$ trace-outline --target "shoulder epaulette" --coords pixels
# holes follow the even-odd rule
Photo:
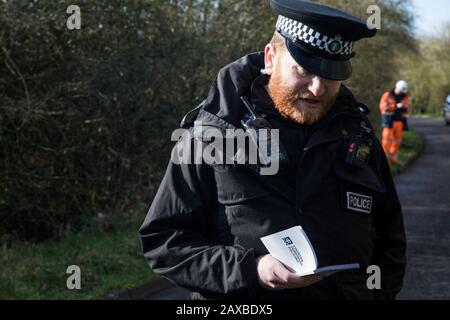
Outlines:
[[[202,108],[204,107],[205,103],[205,101],[204,100],[201,104],[194,109],[188,112],[183,118],[180,124],[180,128],[187,129],[188,129],[194,125],[194,122]]]

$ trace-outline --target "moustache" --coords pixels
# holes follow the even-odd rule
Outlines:
[[[312,100],[318,102],[322,102],[323,100],[323,99],[316,96],[310,92],[304,92],[302,93],[297,93],[292,96],[294,100],[301,100],[299,99]]]

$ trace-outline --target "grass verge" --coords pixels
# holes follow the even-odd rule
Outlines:
[[[138,227],[130,227],[109,233],[91,234],[76,234],[67,236],[65,240],[44,242],[39,244],[19,244],[9,248],[0,248],[0,299],[102,299],[109,293],[119,290],[133,287],[137,284],[147,281],[152,277],[150,270],[140,252],[140,247],[137,233]],[[65,272],[70,265],[79,265],[81,272],[81,290],[67,290],[66,281],[72,275]]]
[[[396,165],[391,165],[391,170],[394,175],[397,175],[401,173],[419,156],[422,151],[424,147],[424,143],[423,139],[417,132],[413,131],[405,131],[402,146],[399,153],[399,163]]]

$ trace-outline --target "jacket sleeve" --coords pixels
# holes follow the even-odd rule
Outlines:
[[[157,274],[166,278],[178,285],[207,296],[230,294],[236,295],[251,296],[259,290],[258,281],[256,277],[256,260],[253,250],[246,250],[241,247],[233,245],[233,240],[228,244],[220,243],[217,235],[220,231],[214,216],[218,214],[217,205],[216,188],[213,169],[205,164],[199,165],[177,165],[171,162],[168,167],[164,178],[144,222],[139,231],[143,253],[153,271]]]
[[[372,264],[380,267],[381,271],[381,290],[375,290],[375,296],[377,299],[388,300],[393,300],[400,291],[402,287],[406,264],[406,238],[405,234],[402,210],[388,163],[384,154],[381,152],[380,168],[383,180],[386,186],[386,191],[385,196],[382,202],[383,206],[382,211],[378,212],[374,219],[376,237],[374,253]]]
[[[393,112],[394,110],[394,105],[393,105],[391,97],[390,92],[385,92],[387,93],[384,93],[380,101],[379,108],[381,113],[389,112]]]

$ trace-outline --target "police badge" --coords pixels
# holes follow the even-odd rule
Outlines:
[[[335,54],[339,54],[341,53],[343,49],[343,45],[342,36],[338,35],[333,39],[329,39],[331,40],[327,43],[326,44],[326,51],[333,55]]]

